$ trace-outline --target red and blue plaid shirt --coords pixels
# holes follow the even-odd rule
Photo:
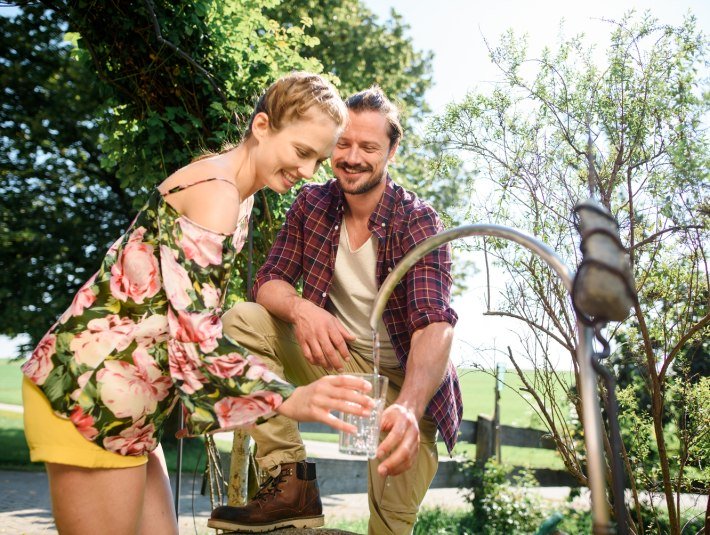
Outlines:
[[[295,286],[299,279],[303,279],[302,296],[321,307],[326,308],[337,254],[344,207],[344,195],[336,180],[332,180],[325,184],[308,184],[303,187],[289,210],[267,260],[257,273],[252,295],[257,296],[260,287],[269,280],[282,280]],[[392,292],[383,315],[383,320],[400,364],[405,371],[412,335],[415,331],[435,322],[447,322],[454,326],[458,317],[449,305],[452,281],[450,272],[451,262],[449,246],[445,245],[425,256],[409,270]],[[409,251],[426,238],[442,231],[443,226],[436,212],[412,193],[397,185],[388,177],[383,197],[369,219],[368,228],[379,242],[376,272],[379,288],[388,274]],[[459,382],[454,366],[449,362],[446,376],[427,407],[427,412],[434,419],[450,453],[455,443],[462,416],[462,403]]]

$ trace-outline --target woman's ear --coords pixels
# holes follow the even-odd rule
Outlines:
[[[251,130],[256,139],[259,140],[263,139],[264,136],[270,132],[270,123],[269,118],[267,114],[263,112],[258,112],[255,116],[252,122]]]

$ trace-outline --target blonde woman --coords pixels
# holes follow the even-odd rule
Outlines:
[[[222,332],[221,309],[234,259],[244,244],[254,193],[265,187],[282,194],[303,179],[310,178],[330,154],[348,115],[336,90],[319,75],[294,72],[271,85],[257,103],[243,142],[233,148],[201,158],[172,174],[155,190],[126,233],[110,247],[97,273],[79,290],[69,308],[46,334],[24,367],[25,432],[33,461],[46,462],[55,520],[60,534],[178,533],[166,467],[159,443],[164,423],[179,399],[183,402],[189,435],[256,424],[277,413],[299,420],[322,421],[337,429],[351,429],[328,412],[334,410],[365,414],[371,403],[361,392],[370,386],[352,376],[328,376],[308,386],[296,388],[273,375],[260,360],[229,340]]]

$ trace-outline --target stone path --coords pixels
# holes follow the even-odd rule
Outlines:
[[[41,472],[0,471],[0,534],[15,535],[57,535],[51,513],[46,474]],[[208,497],[199,495],[201,480],[193,481],[192,477],[184,474],[181,484],[180,514],[179,525],[181,535],[214,535],[216,531],[209,529],[206,525],[211,509]],[[322,497],[327,523],[337,518],[351,520],[368,517],[367,494],[341,494]],[[465,508],[465,502],[456,489],[432,489],[428,494],[424,504],[430,507]]]

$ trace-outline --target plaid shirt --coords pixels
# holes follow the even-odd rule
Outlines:
[[[285,223],[278,235],[267,260],[257,273],[252,293],[255,297],[263,284],[271,280],[282,280],[294,286],[303,277],[303,297],[321,307],[326,307],[337,254],[344,207],[344,195],[336,180],[324,184],[307,184],[301,190],[287,214]],[[448,245],[429,253],[410,269],[393,291],[383,315],[383,320],[401,366],[406,371],[412,333],[434,322],[447,322],[454,326],[458,317],[449,304],[452,281],[450,273],[450,252]],[[411,193],[394,183],[388,175],[383,197],[369,219],[368,228],[379,242],[376,272],[379,288],[390,272],[409,250],[425,239],[443,230],[443,226],[434,210]],[[450,452],[455,444],[462,416],[462,402],[458,378],[453,364],[449,362],[446,376],[427,407],[427,412],[434,420]]]

